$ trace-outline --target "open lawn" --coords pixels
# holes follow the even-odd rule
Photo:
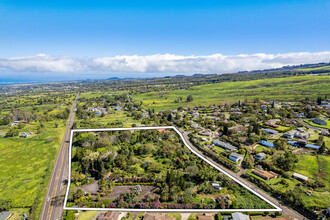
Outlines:
[[[79,211],[78,219],[81,220],[90,220],[94,218],[96,216],[99,211],[81,211],[80,213]]]
[[[319,174],[318,173],[318,168],[317,157],[313,155],[301,154],[299,155],[297,155],[299,161],[296,165],[294,171],[301,174],[313,179],[315,179],[315,175]]]
[[[145,108],[155,109],[157,111],[164,109],[175,109],[180,106],[185,106],[190,107],[202,105],[218,104],[221,103],[247,99],[250,100],[257,98],[265,100],[296,100],[300,98],[311,97],[315,98],[321,95],[330,94],[329,86],[330,76],[298,76],[282,78],[266,79],[246,81],[230,82],[225,82],[191,87],[189,90],[177,90],[166,92],[154,92],[132,95],[132,99],[139,101],[142,101]],[[181,97],[185,100],[188,95],[193,95],[193,102],[188,102],[177,103],[174,101]]]

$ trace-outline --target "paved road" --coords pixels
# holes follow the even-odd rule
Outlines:
[[[237,179],[238,180],[247,186],[251,189],[257,192],[264,197],[273,203],[278,206],[283,210],[283,214],[287,214],[291,216],[296,219],[307,219],[299,213],[286,206],[282,204],[275,198],[274,198],[268,194],[258,188],[249,182],[242,178],[241,178],[239,174],[235,173],[219,164],[210,158],[206,156],[195,147],[189,140],[188,135],[191,132],[186,132],[179,129],[187,143],[188,143],[190,147],[203,157],[207,159],[212,162],[212,163],[225,171],[233,177],[233,179]]]
[[[44,199],[41,211],[39,218],[41,220],[58,220],[62,219],[63,209],[63,201],[54,198],[57,196],[63,196],[65,192],[65,182],[68,178],[68,153],[71,130],[73,124],[77,101],[78,102],[79,92],[71,109],[71,110],[66,131],[55,163]]]

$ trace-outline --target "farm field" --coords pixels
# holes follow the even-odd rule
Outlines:
[[[54,128],[54,122],[45,123],[45,126],[40,134],[37,133],[36,125],[28,125],[21,131],[33,132],[34,134],[27,138],[11,137],[6,137],[0,136],[0,198],[11,202],[12,206],[15,208],[29,208],[33,205],[36,205],[38,209],[40,209],[43,198],[50,176],[53,165],[62,140],[64,135],[66,124],[65,120],[58,123],[58,128]]]
[[[265,79],[248,81],[226,82],[191,87],[189,90],[177,90],[166,92],[152,92],[132,95],[132,99],[138,101],[142,101],[145,108],[155,109],[157,111],[164,109],[176,109],[180,106],[190,107],[203,105],[205,106],[209,105],[248,99],[248,100],[252,100],[256,98],[263,100],[283,100],[292,101],[306,97],[315,98],[319,95],[329,94],[329,90],[328,86],[330,82],[330,76],[312,76],[306,75],[304,76],[298,76],[282,78]],[[193,95],[193,101],[177,103],[175,101],[182,97],[184,102],[188,95]]]

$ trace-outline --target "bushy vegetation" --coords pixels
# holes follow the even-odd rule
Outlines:
[[[156,130],[123,131],[92,133],[76,133],[73,144],[72,173],[71,177],[72,183],[68,200],[72,204],[77,204],[82,207],[135,208],[215,208],[224,207],[228,208],[243,207],[268,207],[268,205],[257,197],[235,183],[193,154],[182,143],[176,133],[169,130],[160,132]],[[81,187],[89,184],[91,179],[97,180],[98,186],[98,191],[85,195]],[[131,186],[129,190],[122,192],[118,197],[112,198],[111,194],[114,187]],[[152,186],[151,192],[141,198],[141,192],[136,188],[145,186]],[[212,187],[211,182],[219,183],[224,189],[218,191]],[[214,200],[204,197],[207,195],[214,195]]]

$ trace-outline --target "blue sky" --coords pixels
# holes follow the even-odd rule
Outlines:
[[[268,54],[280,54],[304,52],[315,52],[330,51],[330,1],[315,0],[285,1],[279,0],[275,1],[259,0],[261,1],[219,0],[199,1],[195,0],[137,1],[117,1],[83,0],[77,1],[61,0],[51,1],[1,0],[0,5],[0,59],[4,60],[16,57],[36,56],[38,54],[71,57],[75,59],[89,59],[93,58],[137,55],[142,56],[158,54],[173,54],[183,56],[208,56],[214,54],[231,55],[263,53]],[[0,66],[5,72],[12,71],[19,71],[4,65]]]

